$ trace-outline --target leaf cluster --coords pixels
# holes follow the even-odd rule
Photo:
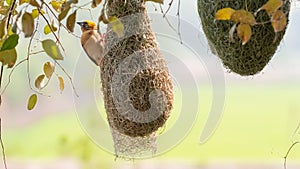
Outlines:
[[[64,56],[61,52],[65,50],[59,40],[59,31],[63,28],[70,33],[73,33],[76,20],[76,11],[80,8],[77,6],[78,0],[53,0],[49,1],[39,0],[6,0],[0,2],[0,61],[3,67],[7,65],[7,68],[13,68],[10,74],[9,79],[15,67],[26,61],[28,62],[27,72],[30,87],[35,93],[30,96],[28,100],[28,110],[32,110],[34,108],[37,101],[37,94],[42,94],[41,90],[47,86],[57,65],[67,74],[63,68],[57,61],[63,60]],[[49,61],[43,64],[44,72],[35,79],[34,84],[35,89],[30,85],[29,64],[30,56],[39,53],[45,53],[49,58],[53,60],[52,62]],[[16,48],[18,47],[20,36],[31,39],[29,45],[28,43],[27,58],[21,61],[17,64],[18,54]],[[35,39],[35,36],[41,26],[43,27],[44,38],[47,35],[52,33],[53,37],[43,40]],[[31,44],[34,39],[41,44],[42,51],[32,52],[31,48]],[[58,80],[60,92],[64,90],[64,81],[62,76],[56,75]],[[1,94],[4,92],[7,86],[1,90]],[[66,17],[66,22],[64,25],[63,21]],[[42,19],[45,22],[41,22]],[[10,78],[8,84],[10,83]]]
[[[56,66],[59,66],[63,72],[67,75],[73,86],[72,79],[58,62],[64,59],[65,50],[60,41],[60,31],[63,29],[75,36],[74,31],[76,20],[78,10],[96,8],[102,3],[102,8],[98,22],[99,23],[109,24],[112,28],[112,31],[116,33],[118,37],[124,36],[124,26],[120,20],[120,19],[114,16],[107,16],[106,11],[106,4],[111,0],[105,0],[105,3],[101,0],[90,0],[85,4],[79,4],[79,0],[5,0],[0,2],[0,63],[8,68],[13,68],[11,72],[12,73],[15,67],[27,61],[27,70],[29,85],[31,89],[35,92],[28,100],[28,110],[33,109],[37,100],[36,94],[45,95],[40,91],[47,86],[53,74],[57,75],[60,91],[64,90],[64,78],[54,73]],[[47,61],[43,66],[45,71],[35,79],[33,87],[31,85],[29,64],[30,56],[39,53],[45,53],[53,62]],[[30,39],[27,52],[27,58],[17,63],[18,58],[18,54],[16,49],[19,43],[19,38],[22,37]],[[31,48],[32,41],[36,40],[40,45],[42,50],[40,51],[33,52]],[[150,1],[162,4],[164,0],[145,0],[145,2]],[[37,33],[44,35],[45,39],[37,39],[36,36]],[[1,89],[1,93],[3,93],[7,86],[6,85],[5,89]],[[43,32],[39,32],[40,28],[42,28]],[[91,7],[86,8],[89,4]],[[52,37],[48,38],[50,34]]]
[[[287,23],[287,19],[286,15],[281,8],[283,6],[284,2],[285,1],[279,0],[270,0],[261,7],[254,13],[252,13],[244,9],[240,9],[236,10],[229,7],[220,9],[216,12],[215,17],[216,20],[229,20],[234,22],[235,23],[232,27],[229,32],[229,36],[232,41],[233,39],[233,35],[236,29],[237,29],[237,34],[240,39],[241,39],[242,43],[242,45],[244,45],[250,40],[252,33],[251,25],[252,26],[263,24],[271,23],[274,31],[276,33],[282,31],[286,28]],[[266,22],[262,23],[260,23],[256,22],[255,16],[256,16],[258,12],[262,11],[262,10],[266,11],[270,18],[270,20]]]

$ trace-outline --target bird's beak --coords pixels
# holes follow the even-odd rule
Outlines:
[[[77,22],[78,25],[83,26],[83,22]]]

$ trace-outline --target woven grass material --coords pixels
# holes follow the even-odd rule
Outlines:
[[[248,11],[253,13],[269,0],[198,0],[198,12],[201,19],[204,32],[209,42],[215,49],[218,56],[222,61],[224,66],[229,69],[229,70],[244,76],[249,75],[253,75],[261,71],[267,64],[269,62],[276,51],[277,47],[285,34],[285,30],[278,33],[277,40],[273,43],[275,36],[271,23],[260,25],[256,25],[252,27],[252,36],[250,40],[246,45],[242,45],[235,30],[234,37],[234,42],[231,42],[229,38],[229,30],[235,24],[231,21],[215,21],[214,16],[217,10],[227,7],[230,7],[234,9],[245,9],[245,2],[249,2],[247,4]],[[265,11],[259,11],[256,17],[256,22],[262,22],[270,20],[269,17]],[[290,3],[287,1],[283,7],[285,13],[289,12]]]
[[[115,16],[119,18],[124,26],[124,37],[120,39],[112,30],[108,27],[105,39],[106,49],[107,52],[103,59],[103,65],[101,68],[101,78],[106,112],[109,124],[112,130],[115,147],[116,156],[136,157],[143,152],[155,152],[156,146],[156,136],[155,132],[164,125],[170,114],[173,104],[173,88],[172,81],[167,68],[165,60],[160,52],[153,32],[151,28],[149,19],[143,1],[139,0],[109,0],[107,14],[110,16]]]

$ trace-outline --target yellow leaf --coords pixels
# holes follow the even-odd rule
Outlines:
[[[59,82],[59,87],[62,92],[64,89],[64,81],[62,77],[60,76],[58,76]]]
[[[225,8],[218,10],[215,15],[215,19],[218,20],[230,20],[232,15],[235,11],[234,9],[230,8]]]
[[[52,76],[53,73],[55,68],[53,64],[50,62],[46,62],[44,65],[43,69],[45,74],[48,79]]]
[[[109,23],[112,28],[112,29],[118,36],[120,38],[124,36],[124,25],[122,23],[117,17],[114,16],[109,18]]]
[[[35,87],[38,89],[42,89],[44,86],[44,81],[45,75],[43,74],[41,75],[40,75],[36,78],[35,83]]]
[[[7,34],[6,23],[7,25],[7,18],[6,17],[2,20],[0,20],[0,38],[1,40],[3,36]]]
[[[54,10],[59,13],[61,12],[61,8],[63,3],[60,1],[52,0],[50,3]]]
[[[240,23],[253,25],[257,22],[256,21],[253,14],[247,11],[242,9],[243,10],[236,10],[231,16],[231,20],[237,23]]]
[[[260,8],[258,10],[256,13],[261,10],[266,10],[266,11],[268,14],[270,16],[283,5],[283,1],[281,0],[270,0]]]
[[[149,1],[156,2],[154,3],[164,4],[164,0],[146,0],[146,2]]]
[[[24,3],[29,3],[30,0],[19,0],[19,5],[22,5]]]
[[[46,35],[52,32],[52,31],[56,31],[57,29],[58,28],[54,25],[54,21],[53,23],[52,21],[51,26],[47,24],[44,28],[44,34]]]
[[[39,10],[37,9],[33,9],[31,13],[31,14],[34,19],[38,17],[39,13]],[[41,10],[40,10],[42,14],[45,14],[45,11]]]
[[[285,14],[282,10],[278,10],[272,15],[271,20],[272,26],[274,30],[274,32],[279,32],[285,29],[287,24],[287,19]]]
[[[39,13],[38,9],[33,9],[31,14],[34,19],[38,17]]]
[[[46,35],[50,33],[51,33],[51,29],[49,25],[46,25],[44,28],[44,34],[46,34]]]
[[[244,45],[250,40],[252,33],[252,32],[251,28],[249,24],[242,24],[242,23],[238,25],[237,30],[238,37],[242,40],[242,45]]]

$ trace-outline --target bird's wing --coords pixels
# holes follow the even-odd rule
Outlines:
[[[101,61],[103,56],[103,52],[104,48],[100,43],[101,37],[97,32],[98,31],[95,31],[91,32],[87,32],[84,36],[84,33],[82,38],[84,39],[82,44],[85,51],[91,60],[98,66]]]

